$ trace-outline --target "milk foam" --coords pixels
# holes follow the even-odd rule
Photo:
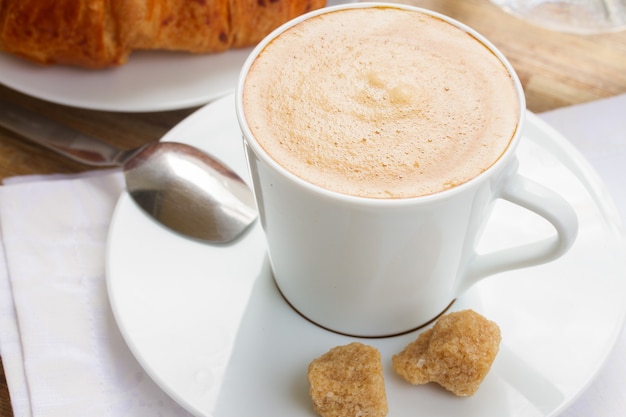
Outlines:
[[[432,194],[468,181],[490,167],[508,147],[518,122],[518,100],[511,76],[497,57],[475,38],[447,22],[418,12],[387,7],[342,10],[314,17],[289,29],[269,44],[256,59],[247,76],[243,94],[245,116],[256,139],[272,158],[299,177],[325,188],[346,194],[378,198],[402,198]]]

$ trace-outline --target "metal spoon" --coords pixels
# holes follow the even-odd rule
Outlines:
[[[252,192],[239,176],[218,160],[192,146],[173,142],[154,142],[132,150],[120,150],[102,141],[69,128],[35,113],[0,100],[0,125],[36,143],[79,162],[93,166],[123,166],[128,193],[144,211],[166,227],[185,236],[216,243],[225,243],[239,237],[258,216]]]

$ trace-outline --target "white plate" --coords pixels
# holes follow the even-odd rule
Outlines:
[[[258,222],[241,240],[225,247],[203,244],[171,234],[142,214],[127,195],[121,196],[110,230],[107,264],[108,289],[114,315],[128,345],[147,372],[172,397],[196,416],[231,417],[274,416],[294,417],[315,415],[309,400],[306,373],[309,362],[332,347],[356,340],[320,329],[299,316],[284,302],[273,284],[265,253],[263,236]],[[574,206],[580,219],[580,234],[571,251],[554,263],[487,278],[456,302],[453,309],[472,308],[500,324],[503,336],[500,352],[479,391],[471,398],[458,398],[435,385],[412,386],[399,379],[390,368],[391,356],[416,337],[417,333],[390,338],[364,340],[380,349],[383,357],[390,416],[502,417],[554,416],[564,409],[592,380],[614,346],[626,314],[626,243],[614,206],[595,174],[568,142],[530,113],[526,134],[519,151],[522,172],[560,191]],[[243,149],[234,111],[234,97],[230,95],[196,112],[167,135],[165,140],[183,140],[216,154],[247,178]],[[498,205],[485,239],[485,247],[507,241],[514,234],[518,240],[552,232],[541,220],[515,207]],[[516,215],[515,222],[505,220]]]
[[[59,104],[95,110],[129,112],[143,112],[171,110],[201,105],[234,91],[240,69],[252,48],[231,50],[218,54],[195,55],[186,53],[158,51],[141,51],[133,53],[127,64],[116,68],[100,70],[89,70],[65,66],[41,66],[5,53],[0,53],[0,83],[31,96]]]

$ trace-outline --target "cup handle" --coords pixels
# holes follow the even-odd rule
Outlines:
[[[561,256],[574,244],[578,231],[578,220],[575,212],[571,205],[561,196],[541,185],[519,174],[515,174],[510,178],[498,197],[525,208],[544,218],[553,225],[556,230],[556,235],[527,244],[483,254],[474,253],[473,257],[470,261],[470,266],[461,293],[475,283],[484,277],[509,270],[527,267],[549,262]]]

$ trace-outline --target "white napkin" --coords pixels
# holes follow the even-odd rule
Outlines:
[[[120,173],[108,171],[70,177],[47,176],[12,179],[0,188],[0,223],[5,251],[0,251],[0,350],[10,391],[16,417],[119,416],[190,416],[153,383],[130,353],[118,330],[109,307],[104,280],[105,250],[107,231],[115,203],[124,185]],[[626,173],[626,122],[623,117],[626,101],[626,95],[545,113],[542,117],[563,133],[580,149],[604,179],[626,220],[626,191],[620,184]],[[609,361],[589,388],[562,415],[566,417],[610,417],[623,414],[626,408],[623,392],[626,387],[626,334],[623,334]]]
[[[114,321],[107,297],[104,276],[105,248],[108,229],[114,206],[123,187],[121,173],[108,171],[72,177],[21,178],[0,188],[0,216],[4,246],[6,259],[0,258],[0,350],[10,391],[15,417],[120,416],[190,416],[161,391],[145,373],[126,346]]]

